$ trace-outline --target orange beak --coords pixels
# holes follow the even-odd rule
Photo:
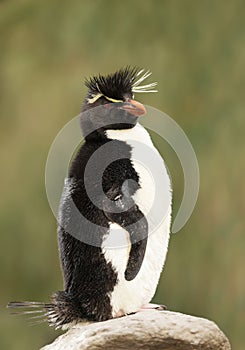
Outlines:
[[[143,104],[140,103],[136,101],[131,99],[132,100],[130,100],[124,104],[124,106],[118,108],[125,110],[130,114],[134,116],[140,116],[146,114],[146,110]]]

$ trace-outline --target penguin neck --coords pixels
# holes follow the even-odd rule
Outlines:
[[[128,129],[114,130],[115,129],[107,130],[105,131],[106,137],[109,139],[118,140],[122,141],[127,142],[130,140],[141,142],[145,144],[151,145],[153,146],[150,135],[147,131],[141,124],[137,123],[136,124],[133,128]]]

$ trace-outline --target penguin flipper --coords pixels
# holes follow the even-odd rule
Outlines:
[[[104,213],[109,220],[119,225],[123,228],[128,232],[130,237],[131,247],[126,269],[124,274],[127,281],[133,280],[137,275],[141,267],[144,257],[147,243],[148,229],[148,223],[144,215],[140,210],[131,197],[124,196],[120,193],[118,187],[110,190],[108,194],[108,198],[112,200],[115,205],[117,209],[121,209],[121,211],[113,212],[113,207],[109,208],[107,202],[104,208]],[[125,208],[130,208],[126,210]]]
[[[129,281],[133,280],[137,275],[140,269],[143,262],[144,257],[147,243],[147,238],[145,238],[140,241],[132,244],[126,269],[124,275],[125,273],[125,278],[128,282]]]

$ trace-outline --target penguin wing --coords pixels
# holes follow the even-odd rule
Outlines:
[[[113,202],[106,201],[103,207],[105,216],[112,222],[118,224],[128,232],[130,237],[131,247],[126,269],[125,272],[125,279],[129,281],[134,279],[138,273],[141,267],[144,257],[147,243],[148,227],[148,223],[144,215],[135,203],[132,197],[126,195],[122,195],[121,188],[114,185],[109,191],[106,192],[107,197]]]

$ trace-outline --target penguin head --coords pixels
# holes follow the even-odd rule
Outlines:
[[[134,99],[134,92],[155,92],[154,88],[157,83],[152,83],[141,86],[139,85],[152,73],[134,68],[126,67],[106,76],[98,75],[84,81],[88,89],[88,93],[83,104],[81,118],[81,125],[84,132],[91,126],[93,130],[97,130],[96,134],[103,134],[106,130],[113,129],[123,130],[133,128],[137,122],[138,118],[146,113],[145,107],[139,102]]]

